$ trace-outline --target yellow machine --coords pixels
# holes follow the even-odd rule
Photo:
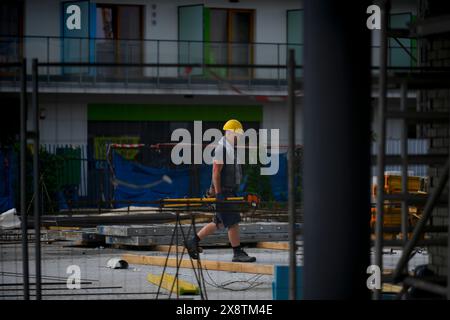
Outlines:
[[[397,201],[385,201],[384,209],[383,224],[384,227],[388,227],[401,228],[401,202]],[[389,174],[384,175],[384,181],[383,185],[385,194],[402,194],[402,179],[401,175]],[[413,195],[427,195],[427,182],[426,178],[415,176],[408,176],[408,192]],[[408,222],[410,226],[414,226],[420,218],[423,210],[423,206],[409,206]],[[371,227],[374,228],[376,220],[376,207],[371,207]],[[375,199],[377,194],[377,184],[372,184],[372,198]],[[395,238],[399,233],[385,233],[385,237],[390,238]]]

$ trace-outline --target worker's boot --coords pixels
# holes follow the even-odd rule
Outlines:
[[[189,256],[193,259],[197,260],[199,257],[199,252],[200,254],[203,250],[199,246],[199,240],[198,236],[195,235],[192,239],[188,240],[185,241],[184,244],[188,252]]]
[[[238,248],[233,248],[234,253],[232,261],[235,262],[250,262],[248,263],[254,262],[256,261],[256,257],[252,257],[247,254],[241,247],[236,247]]]

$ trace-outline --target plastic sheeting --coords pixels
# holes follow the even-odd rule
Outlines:
[[[20,228],[21,224],[21,222],[16,213],[16,209],[14,208],[0,214],[0,229],[9,229]]]
[[[11,151],[0,151],[0,212],[6,211],[14,207],[14,201],[13,182],[17,180],[18,177],[15,173],[17,163],[15,154]]]
[[[209,187],[211,183],[212,167],[208,165],[202,165],[198,167],[198,180],[199,190],[195,193],[192,192],[191,187],[192,172],[189,167],[171,168],[157,168],[145,166],[125,159],[113,151],[112,158],[116,182],[121,181],[125,183],[118,183],[115,189],[114,196],[116,203],[115,208],[125,207],[131,204],[137,206],[152,206],[144,202],[155,201],[165,198],[174,198],[195,197],[202,196]],[[270,177],[270,182],[273,195],[275,200],[280,201],[286,201],[287,197],[287,161],[286,154],[280,154],[279,169],[278,173]],[[245,175],[239,193],[245,192],[246,180]],[[172,184],[162,181],[165,174],[172,179]],[[152,187],[142,188],[138,186],[155,185]],[[133,188],[127,185],[133,185]]]
[[[139,186],[154,184],[154,187],[144,188],[132,188],[126,185],[118,184],[114,193],[114,198],[116,202],[116,207],[123,207],[129,205],[125,202],[130,202],[134,205],[139,206],[150,206],[144,202],[155,201],[165,198],[181,198],[189,196],[190,182],[190,172],[188,168],[174,169],[148,167],[125,159],[117,153],[113,153],[113,163],[115,175],[115,179],[140,187]],[[169,176],[172,181],[172,184],[163,181],[163,175]]]

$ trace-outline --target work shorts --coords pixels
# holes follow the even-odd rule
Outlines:
[[[238,224],[241,220],[240,209],[241,209],[239,204],[216,203],[216,212],[213,222],[217,225],[218,229],[221,223],[225,228],[229,228],[236,224]],[[235,197],[237,193],[230,191],[223,191],[222,193],[225,198],[231,197]]]

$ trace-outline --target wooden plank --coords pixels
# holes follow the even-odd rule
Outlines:
[[[50,230],[61,231],[77,230],[81,230],[81,227],[76,227],[64,226],[60,227],[62,226],[50,226],[46,229]]]
[[[164,276],[160,275],[157,275],[149,273],[147,276],[147,281],[157,286],[161,284],[161,288],[163,288],[170,292],[171,291],[175,293],[178,292],[179,295],[198,295],[200,292],[199,287],[187,281],[180,279],[181,278],[176,279],[175,276],[165,273],[164,272]],[[162,282],[161,280],[162,277]]]
[[[385,293],[398,293],[402,290],[402,286],[392,284],[384,283],[383,286],[382,291]]]
[[[258,248],[266,249],[281,250],[288,250],[289,248],[289,243],[287,242],[258,242],[256,246]]]
[[[201,260],[202,267],[208,270],[223,271],[243,273],[261,274],[272,275],[273,273],[273,265],[258,264],[252,263],[226,262],[224,261]],[[120,258],[131,264],[138,264],[158,266],[164,266],[167,259],[167,267],[177,267],[177,262],[175,258],[170,258],[166,259],[166,257],[142,255],[125,254]],[[181,268],[188,268],[192,269],[192,264],[189,258],[185,257],[179,262]],[[196,261],[194,261],[194,266],[197,267]]]
[[[187,253],[186,249],[182,246],[178,246],[172,245],[173,246],[167,245],[157,245],[151,248],[152,251],[167,252],[170,250],[170,253],[176,253],[174,252],[182,253],[183,251]]]

